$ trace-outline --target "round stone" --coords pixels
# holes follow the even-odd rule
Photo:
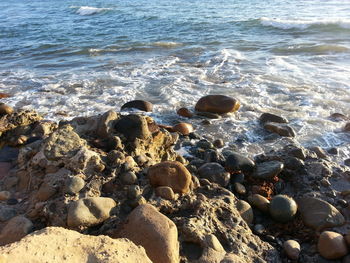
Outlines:
[[[266,198],[263,196],[259,194],[254,194],[248,197],[248,199],[249,203],[253,206],[257,208],[261,211],[267,213],[269,212],[270,201]]]
[[[240,106],[240,103],[235,99],[227,96],[221,95],[208,95],[203,97],[197,102],[195,106],[195,110],[199,112],[208,112],[222,114],[230,112],[234,112],[238,110]]]
[[[124,184],[129,185],[135,184],[137,180],[137,177],[135,173],[133,172],[129,172],[122,174],[121,179]]]
[[[10,192],[6,191],[0,191],[0,201],[4,201],[9,199],[11,195]]]
[[[323,232],[322,232],[318,240],[318,245],[317,243],[318,250],[322,257],[332,260],[333,259],[339,259],[346,255],[348,253],[348,249],[344,237],[340,234],[335,232],[329,231],[325,231]]]
[[[216,139],[213,143],[213,145],[217,148],[223,148],[225,145],[223,140],[221,139]]]
[[[297,211],[297,205],[295,201],[291,198],[285,195],[277,195],[271,200],[269,208],[270,214],[276,221],[283,222],[287,222],[292,220]]]
[[[300,249],[300,245],[297,241],[293,240],[288,240],[284,242],[283,246],[284,250],[289,258],[293,260],[299,259],[298,258],[300,253],[301,247]]]
[[[179,123],[173,126],[172,129],[173,131],[178,132],[183,135],[189,135],[194,130],[192,125],[188,123],[180,122],[182,123]]]
[[[175,195],[172,189],[172,188],[165,186],[160,186],[162,187],[157,187],[155,191],[157,195],[165,199],[169,200],[173,200],[175,199]]]
[[[13,109],[13,108],[3,103],[0,103],[0,117],[1,115],[12,114],[14,110]]]
[[[236,204],[236,207],[241,216],[247,223],[248,224],[252,224],[253,220],[254,220],[254,216],[253,211],[251,207],[248,202],[247,202],[243,200],[239,200]]]
[[[185,108],[181,108],[177,110],[177,114],[183,117],[185,117],[189,118],[193,117],[193,114],[189,109]]]
[[[121,108],[121,110],[128,108],[132,108],[142,110],[140,111],[152,112],[153,108],[153,104],[147,101],[141,100],[135,100],[125,103]]]
[[[234,188],[237,193],[241,195],[242,195],[246,194],[246,190],[245,186],[240,183],[236,183],[238,182],[234,183]]]

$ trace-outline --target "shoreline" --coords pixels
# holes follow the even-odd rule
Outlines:
[[[0,158],[3,158],[1,192],[2,217],[0,239],[2,245],[16,241],[35,230],[51,226],[57,226],[96,236],[105,235],[115,238],[128,238],[136,244],[144,247],[147,255],[154,262],[215,262],[226,260],[230,262],[287,262],[297,255],[301,262],[319,262],[321,255],[326,258],[330,249],[327,245],[315,250],[321,232],[329,229],[346,237],[350,229],[348,208],[350,184],[350,168],[333,162],[326,151],[320,148],[309,149],[293,144],[249,158],[240,152],[239,147],[232,148],[219,139],[210,141],[197,134],[190,123],[181,122],[173,126],[161,125],[142,112],[151,112],[153,105],[144,101],[131,101],[121,107],[138,108],[139,112],[122,114],[112,111],[89,117],[76,117],[68,121],[53,122],[43,120],[36,112],[6,109],[2,105]],[[219,96],[205,96],[198,101],[195,107],[196,112],[182,108],[177,114],[190,120],[194,115],[204,117],[203,126],[213,118],[224,118],[226,114],[239,110],[240,103],[232,97]],[[260,117],[261,128],[279,136],[296,137],[295,132],[286,119],[280,116],[266,113]],[[11,258],[11,248],[7,246],[0,248],[0,252]],[[27,228],[16,229],[12,220],[20,220]],[[161,227],[149,227],[169,222],[171,230],[166,231]],[[154,237],[150,241],[138,237],[146,233]],[[160,238],[165,238],[166,249],[156,241]],[[184,148],[191,155],[180,156],[179,151]],[[337,258],[342,258],[349,253],[343,249]],[[137,219],[144,218],[138,229],[131,223],[140,224]],[[299,242],[299,252],[295,243],[290,244],[289,239]],[[162,261],[154,255],[156,250],[159,254]],[[10,159],[13,166],[4,165]]]

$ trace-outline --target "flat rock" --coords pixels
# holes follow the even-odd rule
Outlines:
[[[33,225],[31,221],[25,217],[21,215],[19,216],[14,217],[10,220],[9,220],[0,233],[0,246],[14,242],[18,241],[19,240],[28,234],[32,229]]]
[[[109,237],[101,235],[97,236],[84,235],[72,230],[56,227],[47,227],[26,236],[20,241],[4,247],[0,247],[0,253],[3,257],[2,263],[14,263],[18,262],[25,263],[35,263],[48,262],[52,263],[71,262],[84,262],[105,263],[109,262],[122,263],[152,263],[145,252],[144,248],[137,246],[129,240],[125,239],[113,239]]]
[[[255,163],[249,158],[234,152],[232,152],[226,159],[225,165],[225,169],[229,172],[234,172],[241,171],[244,173],[250,173],[254,171],[255,167]]]
[[[116,206],[116,202],[113,199],[104,197],[91,197],[87,198],[81,199],[70,204],[68,209],[67,224],[70,227],[86,226],[90,226],[98,224],[104,221],[110,217],[110,213],[112,209]]]
[[[317,198],[311,197],[304,197],[296,200],[297,202],[299,211],[302,217],[302,219],[305,225],[314,229],[319,230],[326,228],[334,227],[343,225],[345,222],[343,215],[333,206],[327,202]]]
[[[148,176],[150,183],[153,187],[163,186],[167,186],[172,188],[174,192],[179,193],[187,193],[190,191],[190,187],[192,179],[191,173],[187,169],[184,165],[179,162],[175,161],[167,161],[156,164],[149,168],[148,172]]]
[[[211,182],[216,183],[222,186],[227,186],[230,180],[230,174],[226,172],[226,171],[223,166],[222,167],[219,163],[211,162],[210,163],[206,163],[199,168],[198,171],[199,177],[207,179]]]
[[[153,110],[153,104],[150,102],[142,100],[133,100],[128,102],[123,105],[122,104],[121,110],[127,109],[128,108],[132,108],[147,112],[152,112]]]
[[[235,99],[227,96],[221,95],[208,95],[203,97],[197,102],[195,106],[195,110],[199,112],[208,112],[222,114],[232,112],[234,112],[238,110],[240,106],[240,103]]]
[[[278,176],[281,171],[283,170],[284,166],[285,165],[281,162],[277,161],[270,161],[266,162],[260,163],[256,165],[256,170],[252,175],[253,178],[267,180],[267,179],[271,179],[276,176]]]
[[[296,134],[293,128],[289,126],[289,125],[272,122],[268,122],[264,124],[264,129],[265,129],[270,132],[275,133],[281,136],[288,137],[295,137],[296,135]]]
[[[281,123],[288,123],[288,120],[280,116],[274,114],[268,113],[263,113],[260,117],[260,119],[259,117],[260,122],[264,124],[268,122]]]
[[[149,258],[155,263],[179,263],[179,252],[178,233],[176,225],[167,217],[159,212],[157,210],[153,205],[145,204],[137,207],[129,214],[126,221],[121,230],[116,233],[117,237],[122,237],[127,238],[134,242],[137,245],[144,247]]]
[[[335,232],[329,231],[326,231],[322,232],[318,240],[317,248],[322,257],[332,260],[333,259],[339,259],[345,256],[348,252],[347,244],[346,243],[344,237],[340,234]]]

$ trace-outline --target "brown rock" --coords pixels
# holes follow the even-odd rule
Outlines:
[[[173,126],[172,129],[173,131],[178,132],[183,135],[187,135],[192,132],[194,131],[192,130],[194,130],[192,125],[188,123],[180,122],[182,123],[179,123]]]
[[[264,124],[264,128],[268,131],[275,133],[281,136],[288,137],[295,137],[296,134],[295,133],[294,129],[289,126],[285,124],[281,124],[273,122],[268,122]]]
[[[179,253],[178,232],[175,224],[168,218],[156,210],[156,208],[149,204],[145,204],[139,206],[132,211],[127,218],[126,222],[122,229],[116,233],[117,236],[127,238],[134,242],[137,245],[144,247],[149,258],[155,263],[179,263]]]
[[[264,124],[268,122],[283,123],[288,123],[288,120],[280,116],[274,114],[268,113],[263,113],[260,117],[260,119],[259,117],[260,122]]]
[[[17,216],[10,219],[7,223],[3,228],[0,234],[0,245],[3,245],[18,241],[29,233],[32,229],[33,225],[31,221],[25,217],[23,216]]]
[[[166,161],[155,165],[149,168],[148,173],[148,177],[152,186],[154,187],[163,186],[168,186],[172,188],[174,192],[179,193],[188,193],[190,190],[191,178],[191,174],[184,165],[179,162],[175,161]]]
[[[175,199],[175,195],[172,189],[172,188],[165,186],[160,186],[162,187],[157,187],[155,191],[157,195],[165,199],[169,200],[173,200]]]
[[[0,93],[0,99],[5,98],[11,97],[12,96],[6,93]]]
[[[0,116],[3,115],[14,113],[12,112],[14,111],[13,108],[3,103],[0,103]]]
[[[185,117],[189,118],[193,117],[193,114],[189,109],[185,108],[181,108],[177,110],[177,114],[183,117]]]
[[[248,199],[249,203],[253,206],[257,208],[263,212],[268,213],[269,211],[270,201],[266,198],[263,196],[259,194],[254,194],[248,197]]]
[[[10,192],[6,191],[0,191],[0,201],[8,200],[9,199],[11,195]]]
[[[254,216],[253,211],[249,203],[243,200],[239,200],[236,204],[236,207],[241,216],[247,223],[248,224],[252,224],[253,220],[254,220]]]
[[[8,176],[10,171],[12,167],[12,164],[9,162],[0,162],[0,179],[3,179]]]
[[[349,121],[346,125],[345,124],[344,131],[349,132],[350,132],[350,122]]]
[[[301,247],[300,249],[300,245],[297,241],[293,240],[288,240],[284,242],[283,246],[284,250],[289,258],[293,260],[299,259],[298,258],[300,253]]]
[[[235,99],[227,96],[221,95],[208,95],[203,97],[197,102],[195,106],[195,110],[201,112],[207,112],[223,114],[225,113],[234,112],[238,110],[240,106],[240,103]]]
[[[84,235],[72,230],[56,227],[48,227],[35,232],[27,236],[20,241],[12,244],[8,246],[0,247],[0,252],[5,261],[0,261],[6,263],[33,263],[48,262],[52,263],[71,262],[86,262],[105,263],[109,262],[122,263],[151,263],[145,252],[144,248],[137,246],[129,240],[125,239],[113,239],[104,235],[96,236]]]
[[[152,112],[153,108],[153,104],[147,101],[141,100],[133,100],[128,102],[123,105],[122,104],[121,110],[128,108],[133,108],[141,110],[141,111]]]
[[[349,118],[343,114],[339,113],[334,113],[330,115],[329,118],[334,121],[336,121],[349,120]]]
[[[344,237],[340,234],[335,232],[329,231],[325,231],[323,232],[322,232],[318,240],[318,245],[317,243],[318,250],[322,257],[326,258],[327,259],[339,259],[346,255],[348,252],[347,246]]]

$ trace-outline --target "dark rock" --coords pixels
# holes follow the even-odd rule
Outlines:
[[[137,138],[141,139],[145,139],[149,137],[151,134],[148,128],[147,122],[145,118],[142,116],[131,114],[130,115],[124,116],[116,122],[115,126],[115,130],[120,133],[124,135],[129,141],[133,141]]]
[[[185,117],[189,118],[193,117],[193,114],[189,109],[185,108],[181,108],[177,110],[177,114],[183,117]]]
[[[201,139],[203,140],[199,140],[196,145],[196,146],[205,150],[209,149],[214,148],[213,144],[207,140],[205,139]]]
[[[225,162],[225,159],[223,155],[215,150],[213,149],[209,149],[204,152],[204,161],[207,162],[216,162],[222,164],[226,163]]]
[[[285,124],[282,124],[269,122],[264,124],[264,129],[265,129],[270,132],[275,133],[281,136],[288,137],[295,137],[296,135],[296,134],[293,128]]]
[[[350,158],[345,160],[344,159],[344,163],[345,165],[350,167]]]
[[[218,114],[209,112],[197,112],[196,115],[198,116],[205,117],[211,119],[219,119],[222,117]]]
[[[327,159],[328,157],[326,151],[324,151],[321,147],[317,146],[315,147],[310,148],[310,150],[316,153],[317,157],[323,159]]]
[[[0,208],[0,221],[6,221],[12,218],[17,215],[16,209],[9,207],[1,205]]]
[[[0,149],[0,162],[11,162],[17,159],[19,151],[17,148],[10,147],[6,146],[4,146],[4,147]]]
[[[298,170],[304,167],[305,164],[304,163],[301,159],[294,157],[289,157],[284,160],[284,164],[287,169],[294,170]]]
[[[140,111],[152,112],[153,108],[153,104],[147,101],[141,100],[135,100],[125,103],[121,108],[121,110],[128,108],[132,108],[142,110]]]
[[[241,171],[244,173],[251,173],[254,171],[255,165],[254,161],[253,161],[247,157],[244,156],[234,152],[232,152],[226,159],[225,165],[225,169],[229,172],[236,172]]]
[[[18,200],[14,198],[9,198],[11,199],[8,199],[6,203],[9,205],[16,205],[18,202]]]
[[[204,97],[203,97],[197,102],[195,106],[195,110],[199,112],[208,112],[221,114],[231,112],[237,111],[240,107],[240,103],[235,99],[227,96],[221,95],[209,95]]]
[[[282,222],[284,223],[292,220],[297,211],[297,205],[295,201],[291,198],[285,195],[276,195],[278,196],[274,196],[270,203],[269,210],[270,213],[273,218],[277,221]]]
[[[217,148],[223,148],[225,145],[224,141],[221,139],[216,139],[213,143],[213,145]]]
[[[350,132],[350,122],[349,121],[346,125],[345,124],[344,131],[349,132]]]
[[[338,155],[339,154],[339,150],[337,148],[333,147],[331,149],[330,147],[327,151],[328,153],[334,155]]]
[[[288,120],[284,118],[274,114],[268,113],[263,113],[260,117],[260,119],[259,117],[260,122],[264,124],[268,122],[283,123],[288,123]]]
[[[77,176],[71,176],[73,177],[68,177],[66,181],[65,186],[64,192],[70,194],[75,194],[79,192],[85,185],[85,181],[81,178]]]
[[[233,173],[235,174],[231,174],[230,182],[233,184],[237,182],[238,183],[243,183],[245,178],[244,174],[242,173]]]
[[[217,163],[206,163],[199,168],[198,171],[199,176],[202,178],[208,179],[211,183],[212,182],[219,184],[223,186],[227,186],[229,182],[230,178],[230,174],[225,171],[224,167]]]
[[[343,114],[339,113],[334,113],[330,115],[329,118],[334,121],[338,121],[349,120],[349,118]]]
[[[260,163],[256,165],[256,170],[252,175],[253,178],[267,180],[279,175],[279,173],[283,170],[284,166],[285,165],[281,162],[277,161],[267,161],[269,162]]]
[[[194,140],[199,139],[201,138],[199,134],[194,132],[192,132],[188,135],[190,139],[196,139]]]

